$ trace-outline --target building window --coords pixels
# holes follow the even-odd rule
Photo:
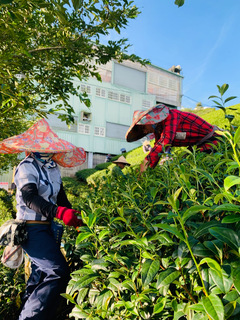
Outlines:
[[[83,124],[79,124],[78,127],[78,133],[82,134],[86,134],[89,135],[90,133],[90,125]]]
[[[130,95],[120,94],[116,92],[112,91],[108,91],[108,99],[112,100],[117,101],[128,104],[131,104],[131,97]]]
[[[119,101],[119,94],[113,91],[108,91],[108,99],[112,100]]]
[[[151,101],[146,100],[142,100],[142,107],[147,108],[147,109],[151,107]]]
[[[106,90],[105,89],[97,88],[96,89],[96,96],[104,98],[106,97]]]
[[[96,136],[105,137],[105,129],[106,128],[102,127],[95,126],[94,129],[94,135]]]
[[[106,124],[106,137],[120,139],[125,140],[125,135],[129,127],[129,126],[119,124],[108,122]]]
[[[87,85],[85,85],[81,84],[80,89],[82,93],[92,94],[91,93],[91,86]]]
[[[145,92],[146,90],[146,72],[145,72],[125,66],[115,63],[114,64],[114,73],[113,82],[114,84],[133,89],[141,92]]]

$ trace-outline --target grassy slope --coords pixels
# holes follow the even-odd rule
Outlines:
[[[224,118],[224,113],[223,111],[219,109],[207,108],[208,109],[203,109],[196,112],[193,113],[195,113],[199,116],[201,117],[205,120],[210,123],[218,126],[222,128],[223,128],[228,125],[228,120]],[[227,108],[227,114],[230,114],[235,116],[235,118],[232,123],[233,125],[238,126],[240,125],[240,104],[238,104]],[[235,110],[231,110],[230,108],[237,109]]]

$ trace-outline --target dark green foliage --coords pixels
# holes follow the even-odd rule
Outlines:
[[[75,173],[77,179],[80,181],[86,182],[88,177],[90,176],[97,171],[97,170],[93,168],[91,169],[84,169],[77,172],[76,171],[76,175]]]
[[[0,187],[0,225],[4,223],[4,222],[8,220],[16,217],[16,212],[14,208],[13,201],[14,203],[15,196],[10,195],[5,189],[1,189]]]
[[[101,81],[101,77],[97,70],[99,65],[104,65],[113,59],[120,62],[127,60],[136,61],[144,64],[148,62],[133,54],[127,55],[129,45],[127,39],[120,36],[117,40],[106,39],[105,44],[100,43],[100,39],[107,38],[113,31],[120,35],[122,30],[127,26],[129,21],[136,18],[140,12],[135,4],[130,0],[108,1],[84,1],[80,0],[68,1],[62,1],[32,0],[31,3],[23,0],[17,0],[9,1],[0,1],[0,103],[1,109],[0,130],[0,141],[13,135],[22,133],[26,124],[30,128],[28,121],[51,114],[57,113],[58,117],[69,124],[74,122],[74,109],[70,102],[70,97],[75,96],[79,103],[83,103],[90,108],[91,102],[86,92],[80,92],[80,82],[92,77]],[[7,165],[16,165],[16,155],[0,157],[0,169],[5,170]]]
[[[98,170],[103,170],[108,168],[109,166],[110,164],[111,166],[111,162],[104,162],[106,163],[102,163],[95,166],[95,169]]]
[[[114,156],[111,158],[111,162],[115,161],[122,155],[118,155]]]
[[[100,320],[105,319],[185,319],[238,319],[240,315],[238,304],[240,300],[240,275],[239,271],[240,225],[239,211],[240,194],[239,163],[235,155],[239,155],[238,146],[240,131],[238,130],[233,137],[227,134],[218,150],[211,154],[200,153],[195,149],[191,153],[185,148],[176,148],[173,152],[173,160],[139,175],[133,167],[129,168],[126,178],[114,177],[107,173],[101,181],[96,182],[87,198],[80,198],[79,203],[85,225],[76,239],[75,255],[79,256],[82,266],[73,273],[65,297],[75,305],[71,315],[77,319],[84,318]]]
[[[13,269],[7,268],[1,264],[0,273],[0,319],[17,319],[17,315],[18,315],[21,302],[21,296],[25,288],[24,270],[23,265],[18,269]],[[2,250],[0,250],[0,255],[2,255]]]

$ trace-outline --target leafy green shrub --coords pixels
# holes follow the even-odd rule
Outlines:
[[[81,182],[76,179],[76,178],[65,177],[63,178],[62,178],[64,189],[71,204],[73,208],[77,210],[81,210],[81,208],[79,206],[79,199],[82,198],[87,197],[88,193],[88,188],[87,190],[86,182]]]
[[[0,319],[17,319],[17,315],[18,315],[21,302],[21,295],[25,289],[24,268],[22,264],[17,270],[13,269],[7,268],[1,264],[0,273]],[[0,250],[0,255],[2,256],[2,250]]]
[[[13,205],[15,196],[10,195],[5,189],[1,189],[0,187],[0,225],[4,223],[6,221],[10,219],[12,219],[16,217],[16,212]]]
[[[76,319],[187,319],[191,320],[208,319],[221,320],[225,319],[238,320],[240,315],[240,276],[239,267],[240,229],[239,204],[240,200],[239,155],[237,147],[240,137],[239,129],[234,138],[226,133],[225,138],[230,140],[230,144],[226,141],[212,154],[198,153],[195,148],[192,153],[185,148],[176,148],[173,152],[173,159],[154,169],[149,169],[140,176],[133,165],[130,169],[124,180],[107,175],[102,181],[96,182],[88,197],[81,200],[82,213],[85,226],[81,227],[81,232],[76,239],[76,252],[84,265],[72,273],[65,297],[75,305],[71,314]]]
[[[84,169],[77,172],[76,173],[75,175],[78,180],[81,181],[86,182],[88,177],[97,171],[97,170],[93,168],[91,169]]]
[[[95,169],[98,170],[103,170],[108,168],[109,166],[110,164],[111,166],[111,162],[104,162],[106,163],[101,163],[95,166]]]

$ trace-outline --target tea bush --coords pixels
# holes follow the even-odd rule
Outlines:
[[[97,171],[97,170],[93,168],[91,169],[84,169],[77,172],[76,173],[75,175],[78,180],[83,182],[87,182],[87,178]]]
[[[14,196],[10,195],[7,191],[8,190],[2,189],[0,187],[0,225],[7,221],[7,220],[15,218],[16,214],[16,211],[14,207]]]
[[[18,270],[8,268],[2,265],[1,264],[0,273],[0,319],[17,319],[17,315],[18,315],[21,302],[21,296],[25,288],[24,271],[23,265]],[[2,257],[2,250],[0,250],[0,254]]]
[[[73,272],[65,296],[74,306],[71,316],[77,319],[185,319],[193,320],[203,319],[226,319],[237,320],[240,316],[240,276],[239,267],[240,227],[239,204],[240,199],[239,176],[240,164],[238,160],[239,154],[237,147],[240,137],[239,129],[234,137],[226,133],[221,147],[211,154],[198,153],[195,148],[192,153],[185,148],[176,148],[173,154],[173,160],[139,175],[134,166],[129,168],[125,178],[112,176],[107,173],[103,179],[96,182],[87,198],[79,199],[79,205],[82,209],[82,215],[85,224],[76,238],[75,254],[82,263],[81,267]]]
[[[95,166],[95,169],[98,170],[103,170],[108,168],[109,166],[110,164],[111,166],[111,162],[107,162],[105,163],[101,163]]]

